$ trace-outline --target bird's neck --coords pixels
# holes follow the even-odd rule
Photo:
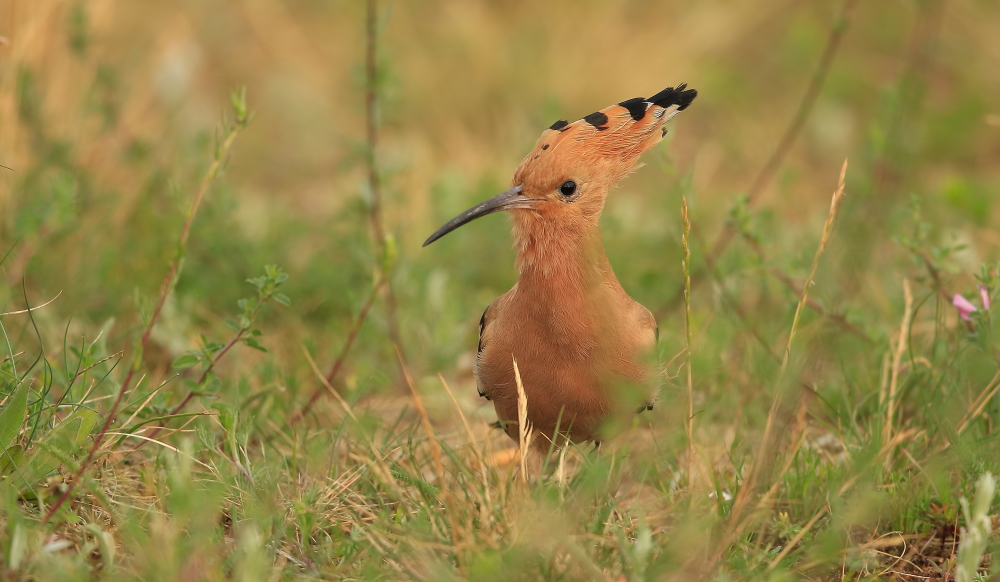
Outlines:
[[[609,336],[609,330],[616,320],[615,309],[622,289],[611,268],[596,224],[591,228],[569,231],[559,225],[534,224],[532,228],[522,228],[515,222],[515,239],[517,243],[517,264],[519,275],[513,300],[524,315],[529,318],[534,329],[542,331],[546,345],[558,347],[559,357],[584,362],[591,358],[598,343]]]
[[[517,264],[520,288],[530,287],[542,292],[570,293],[574,290],[586,291],[615,280],[597,225],[589,224],[571,228],[532,216],[526,216],[521,220],[515,220],[514,235],[517,251]]]

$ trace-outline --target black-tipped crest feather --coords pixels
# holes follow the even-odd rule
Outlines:
[[[683,111],[694,99],[697,95],[697,91],[693,89],[685,90],[687,86],[684,82],[675,88],[668,87],[647,100],[654,104],[666,108],[676,104],[678,111]]]

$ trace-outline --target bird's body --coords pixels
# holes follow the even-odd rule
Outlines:
[[[656,326],[652,313],[629,297],[614,275],[598,236],[584,242],[582,247],[564,246],[548,268],[524,262],[516,286],[489,305],[482,319],[476,375],[480,393],[492,401],[502,425],[513,438],[518,438],[517,394],[512,359],[517,361],[528,403],[528,420],[548,439],[535,441],[546,447],[557,429],[575,442],[593,440],[599,432],[600,423],[632,413],[653,403],[657,386],[647,358],[655,344]],[[540,245],[543,241],[531,241],[528,245]]]
[[[566,438],[573,442],[598,441],[613,433],[629,416],[652,405],[659,387],[659,372],[653,352],[658,332],[652,313],[627,295],[615,276],[602,244],[598,223],[609,188],[637,167],[638,156],[665,136],[664,123],[693,100],[697,92],[671,87],[648,99],[632,99],[599,111],[571,124],[561,120],[544,133],[516,171],[512,189],[460,215],[432,236],[425,245],[474,218],[500,210],[510,210],[517,253],[518,281],[512,289],[492,302],[481,318],[476,374],[480,394],[493,402],[500,422],[510,437],[518,439],[518,401],[513,362],[517,362],[527,401],[528,419],[534,429],[547,438],[534,440],[543,447]]]

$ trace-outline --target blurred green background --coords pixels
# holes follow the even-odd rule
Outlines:
[[[3,246],[20,241],[5,264],[5,304],[21,305],[21,282],[36,303],[64,293],[44,314],[57,325],[71,316],[82,330],[115,316],[114,338],[122,341],[137,322],[133,296],[155,296],[183,219],[183,211],[210,159],[215,129],[230,87],[244,84],[257,117],[239,141],[194,227],[191,253],[157,343],[172,356],[185,348],[243,292],[243,280],[269,261],[287,269],[296,309],[281,312],[272,326],[294,360],[300,342],[314,342],[318,353],[333,354],[367,290],[372,262],[366,218],[364,105],[364,5],[350,2],[197,2],[154,5],[114,2],[9,2],[3,8],[0,156],[13,171],[0,172]],[[423,250],[418,244],[450,215],[505,187],[513,170],[540,131],[557,118],[575,119],[614,102],[685,81],[700,92],[696,106],[674,121],[670,139],[610,198],[603,227],[612,263],[629,292],[676,328],[676,309],[663,309],[679,285],[679,196],[690,196],[695,239],[708,246],[766,161],[797,110],[839,11],[836,2],[573,2],[462,2],[387,2],[380,17],[380,157],[388,230],[399,239],[400,324],[422,372],[449,371],[475,344],[476,320],[487,303],[516,279],[504,219],[492,217]],[[851,162],[841,241],[818,294],[866,322],[891,309],[885,289],[897,289],[901,275],[887,240],[906,218],[908,197],[919,196],[941,240],[957,239],[970,245],[962,256],[970,271],[996,255],[1000,237],[994,229],[1000,153],[1000,45],[993,38],[1000,12],[992,1],[860,3],[818,98],[793,148],[756,205],[758,229],[778,250],[769,257],[784,268],[801,270],[810,255],[843,159]],[[744,302],[757,301],[755,265],[742,265],[738,240],[721,271]],[[387,355],[378,312],[363,332],[359,351],[377,360]],[[700,287],[693,300],[704,307],[716,300],[708,287]],[[360,382],[377,372],[356,357]]]
[[[397,0],[378,6],[378,162],[386,224],[400,253],[391,274],[402,346],[436,427],[461,443],[461,424],[436,374],[447,379],[480,438],[500,448],[512,445],[485,428],[496,416],[476,395],[471,371],[481,310],[517,280],[506,219],[491,216],[422,249],[423,239],[456,213],[506,188],[514,169],[545,126],[686,81],[700,95],[671,125],[668,137],[609,198],[601,226],[610,259],[626,291],[658,315],[664,362],[685,350],[679,210],[684,195],[691,207],[696,432],[706,463],[705,483],[737,482],[766,418],[775,374],[842,163],[848,158],[846,199],[800,327],[791,369],[808,389],[782,399],[780,426],[796,426],[797,409],[814,444],[829,436],[850,457],[881,436],[886,381],[904,308],[902,281],[909,278],[917,304],[901,379],[898,427],[919,430],[912,453],[927,462],[997,369],[996,351],[984,309],[972,324],[963,323],[949,304],[952,293],[963,293],[980,306],[974,275],[1000,258],[1000,3],[988,0],[804,1],[558,1]],[[365,2],[305,0],[206,0],[151,3],[102,0],[1,0],[0,10],[0,165],[0,223],[3,312],[59,298],[33,316],[3,316],[12,351],[29,362],[40,352],[61,366],[70,345],[102,336],[107,356],[125,349],[124,369],[174,254],[185,211],[210,163],[233,86],[245,86],[255,118],[234,144],[194,223],[183,272],[167,302],[141,363],[148,387],[180,374],[170,363],[207,337],[223,342],[231,334],[223,323],[266,263],[284,268],[291,307],[267,306],[257,323],[267,354],[239,346],[219,364],[220,393],[197,400],[191,411],[211,410],[214,402],[268,404],[252,414],[261,452],[319,385],[302,348],[326,371],[336,358],[370,291],[378,254],[370,232],[365,113]],[[391,344],[389,313],[378,301],[333,386],[374,418],[418,423]],[[622,446],[665,440],[652,466],[666,482],[683,452],[684,374],[664,387],[664,402]],[[990,401],[963,456],[939,460],[944,481],[964,492],[971,466],[986,470],[1000,407]],[[307,418],[309,429],[323,435],[344,418],[338,405],[325,396]],[[174,407],[187,390],[176,381],[157,393],[139,418]],[[746,196],[777,149],[780,161],[748,203]],[[892,465],[871,490],[914,469]],[[711,249],[727,227],[738,233],[721,254]],[[813,513],[799,506],[791,517],[802,525]],[[793,126],[794,141],[779,147]]]

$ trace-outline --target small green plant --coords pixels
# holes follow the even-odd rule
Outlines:
[[[209,341],[203,333],[201,337],[203,344],[201,348],[189,350],[187,354],[181,356],[174,360],[173,367],[179,369],[186,369],[200,364],[204,371],[199,381],[188,385],[193,389],[201,389],[203,384],[208,378],[216,364],[235,344],[240,343],[257,350],[267,352],[266,348],[257,339],[262,335],[262,331],[253,327],[260,310],[271,300],[285,306],[291,306],[290,298],[276,290],[289,278],[287,274],[276,265],[266,265],[264,275],[246,280],[257,292],[256,296],[238,300],[237,304],[241,311],[236,318],[225,318],[225,325],[236,333],[227,343]]]
[[[965,497],[960,498],[961,509],[967,526],[961,529],[961,533],[955,573],[956,582],[976,582],[979,578],[981,562],[992,533],[992,521],[989,511],[994,499],[996,484],[995,480],[990,472],[986,472],[977,480],[975,495],[971,506]]]

